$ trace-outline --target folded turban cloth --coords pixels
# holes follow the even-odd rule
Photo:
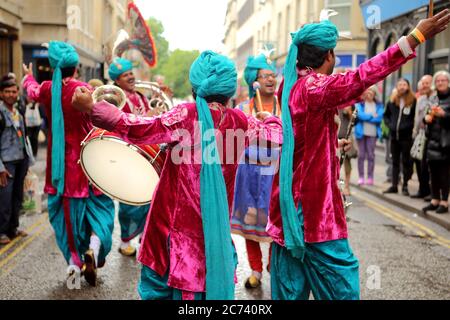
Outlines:
[[[263,54],[253,57],[255,56],[250,56],[247,61],[247,65],[244,71],[244,77],[249,87],[249,94],[250,98],[254,97],[256,93],[253,87],[253,83],[257,80],[258,72],[260,70],[269,70],[276,73],[276,68],[274,64],[270,60],[270,59]]]
[[[126,59],[120,58],[116,58],[111,64],[109,68],[109,75],[111,79],[111,80],[115,81],[120,75],[133,69],[133,65],[132,62]]]
[[[294,148],[294,135],[292,125],[292,119],[288,103],[289,103],[290,92],[293,86],[298,79],[297,70],[297,66],[298,45],[305,44],[314,46],[324,50],[335,49],[339,35],[337,27],[328,20],[319,23],[308,24],[299,29],[296,33],[291,34],[293,41],[290,47],[284,69],[284,85],[282,97],[283,145],[280,166],[280,176],[279,180],[280,192],[280,206],[282,217],[286,248],[291,252],[292,256],[303,260],[305,250],[303,233],[301,223],[299,216],[302,216],[302,210],[301,203],[297,210],[292,193],[293,162]]]
[[[62,68],[76,67],[79,62],[79,56],[73,46],[65,42],[51,41],[49,44],[48,52],[50,65],[54,69],[52,81],[52,103],[51,107],[52,119],[52,184],[57,190],[57,195],[63,195],[64,191],[65,157],[65,144],[64,121],[61,98],[62,90]]]
[[[190,81],[197,96],[196,102],[202,137],[202,164],[200,176],[200,200],[205,246],[206,268],[206,300],[234,300],[234,278],[235,266],[230,227],[227,191],[218,154],[216,138],[214,134],[209,138],[205,138],[214,128],[213,120],[207,103],[204,98],[213,95],[222,95],[231,98],[235,93],[237,86],[237,74],[234,63],[226,57],[210,51],[204,51],[194,62],[190,71]]]

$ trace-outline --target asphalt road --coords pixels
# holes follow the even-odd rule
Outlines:
[[[356,255],[360,261],[361,299],[450,299],[450,232],[426,220],[382,202],[362,192],[354,191],[353,199],[354,203],[349,212],[349,222],[350,241]],[[119,243],[119,229],[116,221],[113,249],[108,258],[106,267],[99,271],[99,287],[91,288],[82,280],[80,289],[71,290],[67,287],[65,262],[56,245],[53,233],[46,214],[28,214],[21,217],[21,225],[30,233],[28,237],[15,240],[11,245],[0,247],[0,299],[116,299],[120,300],[139,299],[136,289],[141,268],[134,258],[123,257],[117,251]],[[234,236],[239,256],[239,264],[237,274],[239,282],[236,289],[236,297],[241,300],[270,299],[270,275],[265,271],[263,277],[263,285],[260,289],[248,290],[244,288],[243,283],[250,272],[246,258],[244,240],[240,237]],[[263,253],[266,267],[268,252],[268,245],[263,245]]]

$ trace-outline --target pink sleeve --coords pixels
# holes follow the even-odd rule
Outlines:
[[[283,141],[282,123],[280,119],[274,116],[266,118],[264,121],[257,120],[254,116],[245,114],[248,124],[248,128],[246,134],[250,143],[256,139],[261,139],[277,144],[281,145]]]
[[[182,105],[174,108],[168,112],[156,117],[142,117],[122,112],[114,106],[106,102],[100,102],[95,105],[91,115],[92,123],[96,126],[112,132],[120,134],[126,140],[135,144],[153,144],[174,142],[179,140],[180,136],[175,132],[182,127],[182,122],[188,118],[188,108]]]
[[[344,74],[337,74],[329,76],[320,74],[312,75],[306,79],[306,92],[308,105],[313,108],[328,108],[345,107],[356,102],[367,88],[383,80],[390,74],[397,70],[408,61],[417,55],[414,53],[406,57],[398,44],[396,44],[360,65],[355,71],[351,71]]]
[[[36,102],[43,103],[40,93],[41,93],[41,87],[37,82],[33,76],[28,75],[24,78],[23,83],[23,87],[26,91],[28,96],[29,97],[34,101]]]

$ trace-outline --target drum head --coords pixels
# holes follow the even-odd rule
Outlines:
[[[81,164],[85,173],[90,181],[99,189],[109,196],[121,202],[131,205],[140,206],[150,203],[155,189],[159,181],[159,176],[151,164],[151,158],[140,149],[121,140],[113,137],[105,137],[101,138],[95,138],[86,143],[83,148],[81,154]]]

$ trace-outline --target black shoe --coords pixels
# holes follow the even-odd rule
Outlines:
[[[383,194],[396,193],[398,193],[398,188],[393,186],[392,186],[387,189],[388,190],[383,191]]]
[[[402,194],[405,196],[409,196],[410,195],[408,189],[408,187],[403,187],[402,190]]]
[[[424,198],[425,203],[426,202],[431,202],[432,198],[432,196],[430,195],[426,196]]]
[[[434,211],[438,209],[439,207],[438,205],[434,205],[430,203],[430,204],[422,209],[423,212],[432,211]]]
[[[438,214],[444,214],[449,212],[449,208],[445,206],[440,205],[437,209],[436,212]]]
[[[413,199],[420,199],[425,197],[420,193],[419,193],[409,196]]]
[[[89,285],[93,287],[96,287],[97,283],[97,270],[96,263],[93,250],[89,249],[85,254],[85,263],[83,267],[84,275],[85,278]]]

